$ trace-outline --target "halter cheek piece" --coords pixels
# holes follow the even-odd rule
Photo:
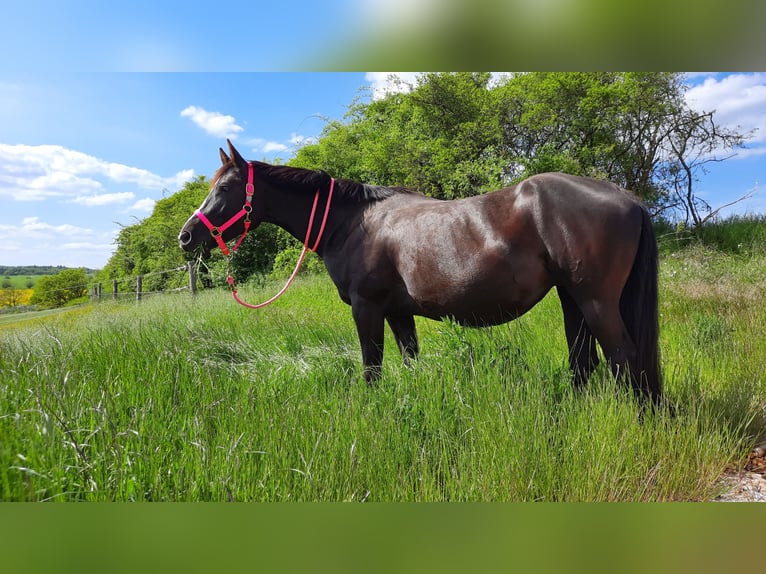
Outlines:
[[[242,209],[223,224],[217,227],[211,223],[201,210],[196,210],[195,214],[203,224],[207,227],[224,255],[228,257],[238,249],[249,230],[251,223],[252,201],[254,193],[253,174],[253,164],[248,161],[248,180],[246,186],[246,199]],[[272,298],[262,303],[255,305],[249,304],[243,301],[238,297],[234,279],[228,272],[227,281],[231,287],[234,299],[243,306],[254,309],[263,307],[273,302],[285,292],[292,282],[299,270],[307,251],[319,198],[321,190],[317,189],[309,219],[307,231],[302,252],[294,270],[284,287]],[[222,237],[222,232],[244,217],[244,231],[237,241],[233,248],[229,250]],[[335,183],[335,179],[331,178],[329,191],[324,213],[317,237],[311,251],[316,252],[323,235],[330,208]]]

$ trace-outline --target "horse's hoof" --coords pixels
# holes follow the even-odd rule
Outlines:
[[[364,379],[368,387],[369,388],[376,387],[379,380],[381,376],[380,370],[371,370],[365,369],[364,374]]]

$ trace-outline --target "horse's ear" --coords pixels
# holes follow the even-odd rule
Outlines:
[[[225,165],[230,162],[230,159],[226,154],[222,148],[219,148],[219,152],[222,163],[222,165]]]
[[[229,148],[230,155],[235,164],[241,165],[247,162],[244,160],[238,151],[234,147],[229,139],[227,139],[227,143]]]

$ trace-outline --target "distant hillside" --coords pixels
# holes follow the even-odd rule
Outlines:
[[[44,275],[53,275],[69,268],[64,266],[4,266],[0,265],[0,276],[21,276]],[[95,273],[97,270],[85,268],[87,273]]]

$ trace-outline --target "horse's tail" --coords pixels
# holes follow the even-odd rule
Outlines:
[[[659,360],[658,283],[658,254],[656,238],[647,209],[642,208],[641,234],[638,248],[631,271],[620,298],[620,312],[629,334],[637,349],[636,366],[638,372],[631,375],[637,383],[642,394],[649,397],[656,406],[660,404],[662,392],[662,383]]]

